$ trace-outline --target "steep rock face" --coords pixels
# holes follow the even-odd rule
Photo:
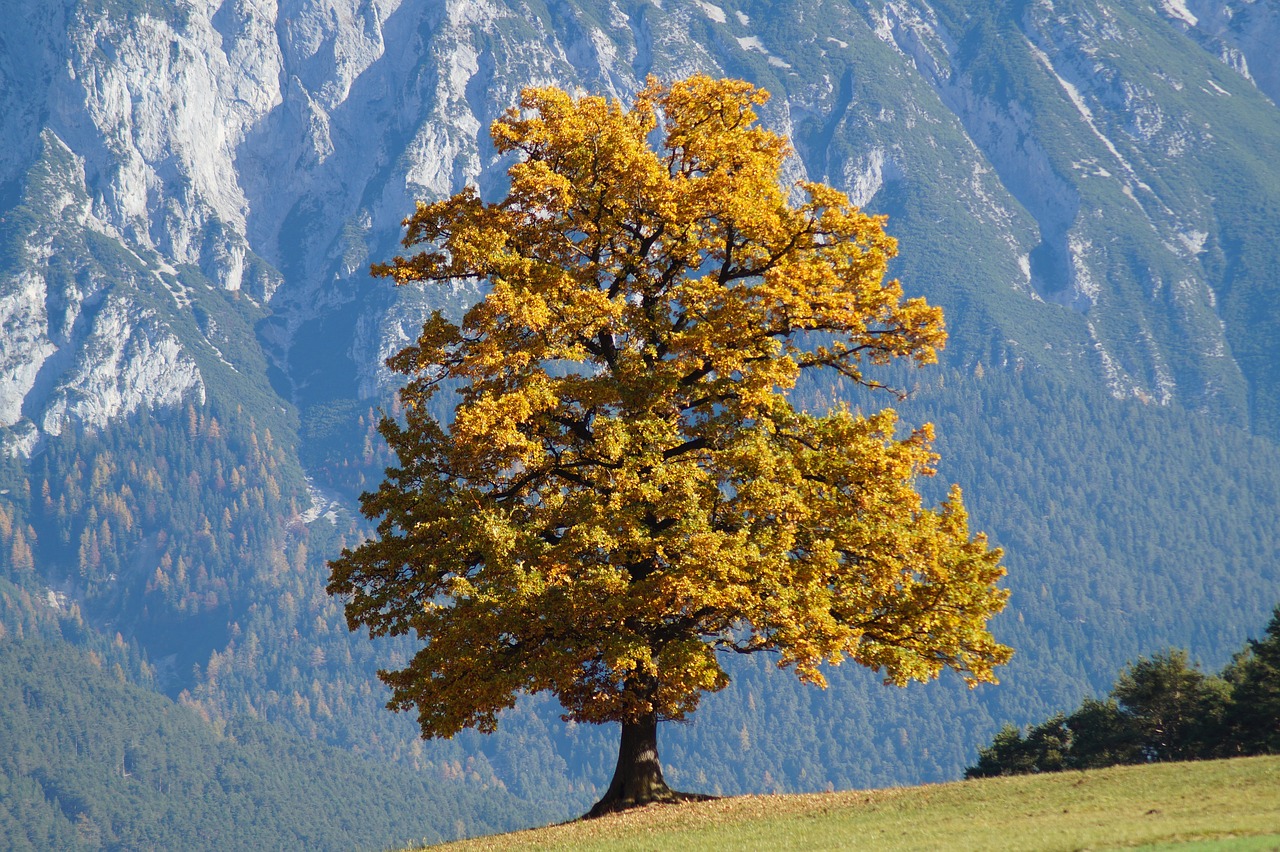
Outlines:
[[[1160,7],[1165,14],[1186,28],[1189,33],[1223,62],[1251,81],[1275,103],[1280,103],[1280,65],[1275,58],[1275,47],[1280,41],[1280,9],[1264,0],[1161,0]]]
[[[11,277],[0,298],[0,326],[5,332],[0,346],[0,426],[16,426],[23,418],[24,401],[34,386],[42,365],[57,350],[47,336],[48,320],[45,308],[47,291],[44,279],[36,273],[28,272]],[[14,433],[14,437],[22,436],[22,452],[29,452],[29,427]]]
[[[160,324],[154,311],[140,308],[116,293],[108,293],[94,315],[71,367],[58,379],[53,393],[43,402],[42,429],[46,434],[57,435],[65,418],[70,417],[91,426],[102,427],[112,418],[129,414],[141,407],[156,408],[173,407],[193,395],[203,402],[203,386],[200,372],[177,338]]]
[[[5,85],[3,184],[14,187],[38,148],[33,128],[47,126],[83,160],[92,216],[140,251],[155,251],[170,264],[193,264],[221,288],[273,306],[260,332],[292,395],[304,407],[330,392],[317,390],[340,371],[345,393],[379,397],[395,384],[380,364],[431,307],[462,299],[461,294],[392,294],[366,286],[366,262],[395,252],[399,221],[418,199],[439,198],[474,180],[489,196],[502,191],[504,169],[487,140],[487,127],[529,83],[551,83],[627,97],[650,72],[669,78],[699,71],[747,76],[777,92],[765,118],[797,141],[792,173],[833,181],[869,207],[893,213],[901,236],[931,245],[935,228],[912,212],[934,208],[986,248],[985,285],[963,282],[964,264],[928,268],[937,299],[962,298],[1000,315],[1010,297],[1034,303],[1014,313],[1032,325],[996,331],[1007,342],[1049,336],[1053,354],[1035,357],[1099,376],[1117,395],[1222,408],[1230,420],[1246,417],[1246,384],[1270,381],[1240,363],[1225,336],[1216,278],[1230,262],[1210,161],[1224,156],[1212,127],[1233,96],[1239,113],[1253,83],[1268,91],[1255,57],[1271,36],[1276,16],[1262,4],[1219,0],[1162,3],[1157,11],[1128,1],[1042,0],[1018,8],[944,0],[875,0],[842,8],[801,2],[785,15],[772,7],[698,2],[556,2],[537,12],[504,0],[226,0],[177,4],[78,2],[59,7],[9,3],[14,35],[0,58]],[[1219,80],[1200,80],[1212,63],[1159,66],[1155,54],[1177,55],[1179,30],[1227,44],[1243,58]]]
[[[996,7],[969,15],[952,3],[885,3],[877,32],[919,69],[997,173],[1001,185],[1034,220],[1038,237],[1021,262],[1031,285],[1031,296],[1068,307],[1085,318],[1086,347],[1094,352],[1094,366],[1115,395],[1214,406],[1236,421],[1246,416],[1245,379],[1231,358],[1208,279],[1197,258],[1211,229],[1210,195],[1192,175],[1171,187],[1170,176],[1187,168],[1181,161],[1189,149],[1208,147],[1211,136],[1190,117],[1204,110],[1175,96],[1186,84],[1120,58],[1151,38],[1140,26],[1151,26],[1120,4],[1054,3],[1041,0],[1014,17]],[[961,46],[997,35],[999,47],[976,52]],[[1126,233],[1126,245],[1116,245],[1116,231]],[[1187,353],[1186,341],[1196,340],[1196,351]]]
[[[261,60],[233,68],[210,21],[180,6],[163,16],[146,11],[124,14],[109,6],[104,10],[81,4],[70,12],[67,33],[68,68],[55,82],[50,95],[54,131],[86,160],[86,174],[93,193],[94,213],[136,245],[154,249],[174,263],[200,264],[224,289],[237,290],[245,285],[259,299],[270,296],[270,281],[246,279],[243,231],[248,206],[236,174],[235,153],[246,132],[279,94],[259,84]]]
[[[204,382],[195,362],[155,308],[139,298],[140,290],[160,289],[166,283],[141,258],[124,247],[110,225],[96,218],[85,187],[84,164],[52,132],[44,133],[44,154],[28,175],[26,197],[4,222],[9,252],[0,275],[0,403],[0,437],[8,433],[12,451],[29,453],[41,435],[59,435],[69,418],[96,428],[141,408],[168,408],[187,398],[204,398]]]

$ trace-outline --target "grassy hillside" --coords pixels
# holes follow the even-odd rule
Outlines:
[[[1123,767],[1095,771],[998,778],[909,788],[791,796],[751,796],[678,806],[657,807],[587,822],[579,822],[437,847],[455,850],[560,849],[588,850],[691,849],[902,849],[1043,850],[1124,847],[1197,849],[1280,850],[1280,755],[1257,758]]]

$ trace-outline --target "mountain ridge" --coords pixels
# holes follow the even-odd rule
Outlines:
[[[815,5],[831,19],[725,10],[710,3],[616,6],[609,24],[600,23],[589,3],[552,4],[546,18],[566,26],[535,38],[537,27],[503,4],[448,3],[434,13],[415,3],[366,3],[326,19],[316,4],[288,3],[273,21],[268,8],[227,1],[156,18],[140,3],[73,4],[67,23],[68,75],[49,71],[42,124],[19,108],[6,123],[10,150],[32,152],[31,129],[42,125],[84,160],[93,219],[170,264],[193,263],[222,289],[274,304],[263,342],[305,400],[306,358],[289,352],[328,308],[351,303],[367,260],[393,250],[398,222],[416,198],[439,198],[472,179],[498,192],[503,165],[494,156],[484,129],[528,81],[557,78],[625,98],[648,71],[744,73],[780,90],[767,121],[798,140],[795,177],[814,167],[872,206],[887,182],[925,183],[947,157],[944,173],[965,189],[956,212],[992,220],[987,231],[1009,282],[1031,300],[1063,304],[1088,317],[1065,347],[1097,361],[1089,367],[1117,394],[1212,405],[1240,418],[1243,385],[1271,400],[1274,378],[1253,348],[1237,354],[1216,326],[1215,293],[1202,253],[1227,274],[1217,288],[1230,303],[1230,271],[1201,177],[1172,187],[1154,183],[1159,163],[1133,159],[1134,141],[1162,143],[1160,154],[1188,158],[1187,147],[1213,142],[1160,102],[1172,97],[1184,117],[1206,108],[1187,99],[1254,97],[1246,112],[1266,102],[1244,60],[1239,72],[1207,55],[1189,68],[1213,73],[1212,88],[1169,77],[1163,94],[1098,44],[1123,45],[1139,24],[1166,41],[1199,43],[1178,30],[1194,20],[1237,22],[1250,16],[1164,4],[1164,17],[1131,11],[1128,3],[1001,4],[973,17],[962,3],[866,3],[861,8]],[[384,340],[370,330],[412,323],[423,311],[407,296],[390,306],[355,295],[361,328],[344,330],[360,397],[376,396],[393,386],[379,364],[404,334]],[[1088,211],[1128,217],[1131,261],[1113,256]],[[1145,299],[1113,286],[1124,279],[1167,294],[1175,310],[1141,311]],[[964,46],[989,29],[1009,36],[1005,49],[971,55]],[[798,42],[818,45],[805,78],[783,54]],[[1269,187],[1268,133],[1256,133],[1253,171]],[[1257,329],[1223,305],[1236,347]],[[1070,161],[1045,144],[1057,136],[1092,156]],[[1178,349],[1187,338],[1204,343],[1194,359]],[[884,48],[906,64],[886,74]],[[1273,103],[1267,103],[1264,127],[1280,128]],[[772,21],[819,20],[813,31]],[[1217,24],[1206,45],[1236,33]],[[911,133],[922,122],[945,125],[935,133]],[[829,126],[825,136],[806,129],[816,120]],[[675,34],[705,34],[707,46]],[[1234,114],[1216,103],[1215,121]],[[874,117],[864,106],[885,104]]]

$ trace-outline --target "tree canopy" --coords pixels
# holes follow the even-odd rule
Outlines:
[[[915,479],[933,473],[932,428],[901,431],[892,408],[866,415],[843,406],[822,414],[796,410],[787,394],[806,370],[831,370],[862,386],[882,387],[865,369],[903,359],[929,365],[946,339],[940,311],[885,277],[896,243],[841,192],[818,183],[781,184],[788,143],[756,122],[768,94],[744,82],[696,77],[667,86],[651,80],[629,109],[605,98],[532,88],[491,130],[498,152],[515,155],[507,198],[489,204],[472,188],[418,209],[406,222],[405,246],[417,252],[373,269],[400,284],[480,282],[485,295],[457,323],[435,312],[415,343],[387,361],[406,377],[403,421],[385,419],[380,428],[399,460],[361,505],[378,534],[332,563],[331,593],[346,595],[349,626],[377,635],[414,633],[424,644],[403,670],[382,672],[396,709],[416,708],[424,736],[449,736],[468,726],[489,731],[520,694],[551,690],[574,721],[622,723],[622,750],[605,809],[669,796],[657,765],[655,725],[693,713],[702,694],[728,684],[719,654],[769,652],[806,682],[824,684],[822,665],[854,660],[899,685],[954,669],[971,684],[989,680],[1011,652],[992,638],[985,622],[1005,604],[999,551],[970,531],[958,488],[937,508],[924,507]],[[433,415],[432,397],[453,392],[452,418]]]
[[[979,762],[966,768],[966,778],[1021,774],[1161,761],[1202,759],[1280,753],[1280,609],[1277,605],[1262,640],[1251,640],[1218,675],[1206,675],[1184,650],[1171,649],[1134,661],[1121,672],[1105,702],[1089,697],[1069,717],[1059,713],[1043,723],[1028,727],[1026,735],[1015,725],[1005,724],[988,747],[979,750]]]

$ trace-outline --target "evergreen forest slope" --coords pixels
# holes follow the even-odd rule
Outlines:
[[[9,645],[0,666],[0,740],[4,770],[0,778],[0,834],[9,850],[232,848],[381,849],[413,837],[431,841],[491,831],[527,821],[528,810],[499,789],[481,791],[431,783],[406,768],[378,766],[246,717],[212,727],[197,713],[128,683],[117,666],[112,674],[103,655],[55,642],[22,639]]]

